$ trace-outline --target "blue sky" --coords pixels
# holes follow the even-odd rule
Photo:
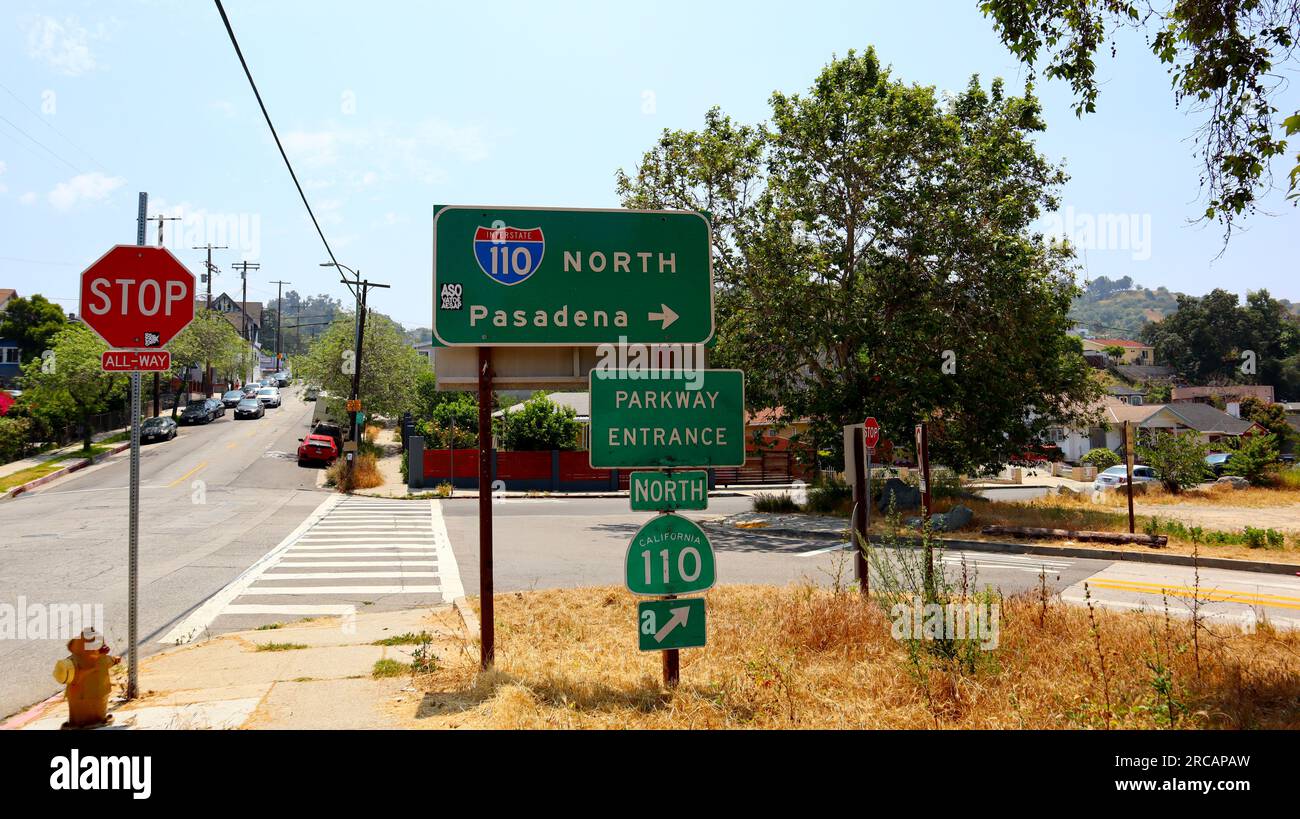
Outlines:
[[[260,2],[229,0],[226,7],[277,127],[340,260],[394,287],[373,296],[375,306],[409,326],[429,325],[431,312],[430,213],[433,203],[616,207],[614,172],[633,165],[662,129],[696,127],[714,103],[744,122],[765,120],[771,91],[802,92],[831,55],[873,44],[898,78],[958,90],[973,72],[1020,87],[1025,76],[970,0],[916,2],[574,3]],[[0,286],[45,293],[75,311],[77,274],[111,244],[134,241],[137,190],[151,193],[151,211],[185,217],[168,226],[167,244],[198,273],[208,236],[236,247],[213,256],[222,270],[213,287],[237,295],[239,281],[229,264],[245,257],[262,265],[249,281],[249,300],[273,301],[275,278],[302,292],[348,295],[330,272],[317,266],[326,257],[277,153],[211,2],[20,2],[5,2],[0,26]],[[1100,58],[1100,112],[1078,120],[1064,84],[1039,82],[1049,128],[1039,147],[1071,172],[1059,227],[1078,237],[1092,218],[1122,219],[1133,231],[1120,248],[1099,239],[1086,254],[1087,271],[1198,294],[1218,286],[1240,293],[1266,286],[1274,295],[1300,301],[1294,250],[1300,213],[1275,192],[1222,256],[1219,227],[1187,223],[1203,209],[1190,139],[1199,119],[1174,108],[1167,75],[1135,36],[1124,36],[1118,59]],[[1294,111],[1300,96],[1294,89],[1281,102]],[[1277,162],[1274,175],[1281,181],[1290,165]]]

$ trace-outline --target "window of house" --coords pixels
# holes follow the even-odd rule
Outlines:
[[[20,355],[19,348],[15,347],[0,348],[0,354],[2,354],[2,363],[7,364],[16,364],[20,363]]]
[[[1131,396],[1129,402],[1132,405],[1137,406],[1141,406],[1143,403],[1143,398],[1140,396]]]

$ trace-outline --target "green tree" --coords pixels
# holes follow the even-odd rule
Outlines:
[[[84,450],[89,450],[92,442],[91,415],[105,411],[125,394],[129,378],[120,374],[107,373],[102,370],[102,355],[108,348],[90,329],[80,324],[68,324],[52,338],[53,357],[48,359],[36,358],[29,362],[24,369],[24,383],[27,389],[23,397],[27,403],[48,408],[61,405],[66,406],[80,425]]]
[[[225,317],[217,311],[199,310],[190,324],[167,345],[172,357],[171,377],[183,383],[187,371],[192,367],[202,368],[211,362],[216,380],[243,380],[252,369],[253,348],[239,334]],[[174,401],[172,415],[176,415],[179,401]]]
[[[1276,470],[1279,452],[1276,436],[1270,434],[1241,437],[1234,441],[1231,455],[1224,468],[1224,473],[1245,478],[1253,485],[1263,485],[1268,484],[1272,475]]]
[[[1209,473],[1205,460],[1209,450],[1208,444],[1204,443],[1193,433],[1155,431],[1147,444],[1138,443],[1136,454],[1146,464],[1152,467],[1167,490],[1175,494],[1185,489],[1192,488],[1205,479]]]
[[[1101,389],[1089,379],[1078,340],[1068,336],[1067,312],[1075,293],[1068,249],[1049,245],[1030,228],[1045,209],[1054,208],[1064,173],[1035,151],[1033,138],[1044,127],[1035,98],[1007,96],[999,79],[986,90],[976,78],[952,101],[941,101],[934,89],[893,80],[871,50],[830,61],[807,94],[772,94],[770,127],[740,126],[714,108],[699,132],[666,131],[632,174],[618,172],[617,187],[624,206],[704,210],[713,214],[718,342],[713,363],[745,369],[750,407],[784,407],[787,417],[810,417],[815,442],[838,462],[842,425],[873,414],[896,440],[906,440],[914,422],[931,419],[934,458],[962,471],[999,464],[1036,441],[1048,427],[1080,420]]]
[[[1240,304],[1237,294],[1216,288],[1204,297],[1178,295],[1178,309],[1160,321],[1143,326],[1141,337],[1154,348],[1156,359],[1175,368],[1182,377],[1195,384],[1214,380],[1239,383],[1276,383],[1283,378],[1285,358],[1300,353],[1300,323],[1266,289],[1249,293],[1246,304]],[[1244,365],[1253,363],[1253,371]]]
[[[67,325],[67,319],[61,307],[47,300],[43,295],[36,294],[29,298],[17,297],[8,302],[4,311],[0,313],[0,337],[16,342],[20,352],[21,361],[24,365],[51,347],[55,335]]]
[[[498,419],[496,434],[502,448],[506,450],[521,451],[577,450],[580,427],[573,408],[561,406],[553,402],[543,392],[537,392],[526,402],[520,411],[513,413],[508,412]]]
[[[373,311],[367,313],[363,353],[361,360],[360,394],[366,414],[396,417],[417,407],[417,386],[423,373],[428,372],[427,361],[407,343],[402,328],[386,316]],[[355,326],[353,313],[341,313],[339,318],[313,343],[307,353],[295,360],[299,375],[336,396],[351,396],[352,373],[355,360]]]
[[[1042,58],[1046,60],[1045,76],[1069,82],[1076,97],[1076,114],[1095,111],[1098,92],[1095,57],[1099,49],[1115,50],[1114,34],[1125,28],[1145,33],[1150,51],[1170,68],[1175,104],[1189,103],[1205,119],[1195,138],[1203,166],[1201,181],[1207,195],[1205,218],[1218,218],[1225,227],[1225,242],[1241,216],[1255,211],[1257,196],[1271,188],[1270,159],[1286,154],[1286,136],[1300,132],[1300,110],[1288,116],[1273,104],[1285,90],[1287,69],[1294,70],[1297,23],[1300,19],[1300,0],[1247,0],[1238,3],[1219,0],[1166,0],[1161,4],[1132,0],[981,0],[980,5],[1014,55],[1033,70]],[[1289,175],[1291,198],[1300,196],[1300,153]]]
[[[1283,404],[1266,402],[1254,396],[1246,396],[1240,403],[1240,414],[1242,418],[1260,424],[1269,434],[1273,435],[1279,448],[1286,451],[1294,432],[1289,425],[1285,406]]]

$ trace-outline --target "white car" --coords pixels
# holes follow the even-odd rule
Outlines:
[[[281,397],[279,389],[275,387],[263,387],[257,390],[257,399],[266,407],[277,407],[281,406]]]
[[[1127,473],[1125,465],[1117,465],[1108,468],[1097,475],[1093,485],[1094,490],[1100,491],[1125,485],[1127,481]],[[1159,481],[1158,477],[1153,467],[1142,465],[1134,465],[1133,470],[1133,484]]]

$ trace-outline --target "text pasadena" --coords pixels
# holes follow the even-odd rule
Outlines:
[[[530,326],[544,328],[552,326],[557,327],[610,327],[610,312],[603,310],[577,310],[570,313],[569,305],[565,305],[551,313],[544,310],[490,310],[484,305],[470,304],[470,326],[474,327],[481,321],[490,320],[494,327],[523,327]],[[628,327],[628,316],[625,311],[619,310],[613,313],[613,327],[624,328]]]

